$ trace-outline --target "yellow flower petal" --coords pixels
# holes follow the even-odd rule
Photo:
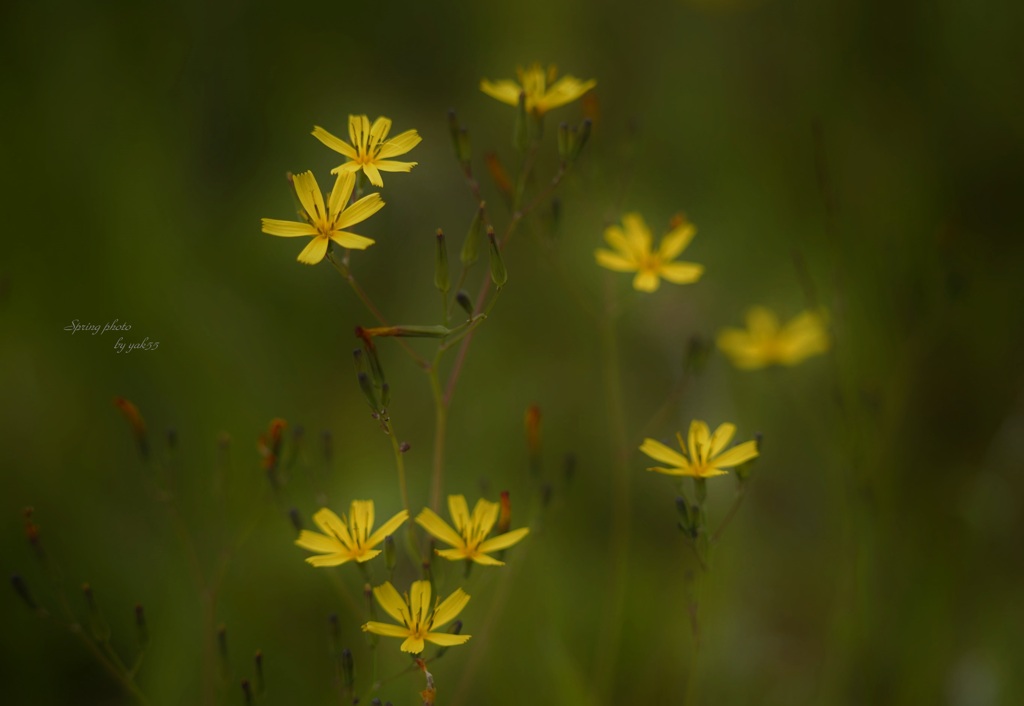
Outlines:
[[[322,508],[313,515],[313,521],[326,535],[336,537],[346,548],[350,548],[355,545],[345,523],[331,510],[327,508]]]
[[[386,161],[378,161],[374,161],[374,165],[379,171],[397,173],[406,173],[411,171],[413,167],[417,165],[417,162]]]
[[[470,559],[468,548],[463,543],[461,546],[450,549],[435,549],[435,553],[443,558],[455,561],[455,560]]]
[[[637,270],[637,265],[632,261],[618,254],[608,250],[599,249],[595,251],[595,257],[599,265],[611,270],[619,272],[631,272]]]
[[[648,292],[654,292],[660,287],[660,280],[657,274],[648,270],[638,272],[633,282],[633,286],[637,291]]]
[[[509,80],[504,80],[493,82],[485,79],[480,82],[480,89],[486,94],[508,105],[517,106],[519,98],[522,88],[514,82]]]
[[[473,562],[483,565],[494,566],[503,566],[505,563],[485,554],[475,553],[471,558]]]
[[[347,208],[343,213],[339,215],[335,223],[335,228],[340,230],[361,222],[365,220],[381,209],[386,204],[381,198],[379,193],[372,193],[360,199]]]
[[[408,517],[408,511],[403,509],[387,521],[372,534],[367,541],[368,545],[373,546],[380,543],[389,535],[393,535],[395,531],[402,525]]]
[[[709,453],[709,445],[708,443],[710,434],[708,425],[703,420],[693,420],[690,425],[688,437],[688,443],[687,447],[691,458],[695,465],[701,466],[706,463]]]
[[[363,163],[362,168],[371,184],[379,188],[383,186],[383,181],[379,171],[373,163]]]
[[[443,633],[436,633],[432,632],[425,635],[425,639],[431,643],[446,647],[460,645],[466,643],[471,637],[470,635]]]
[[[451,546],[457,547],[463,544],[463,540],[461,536],[457,531],[452,529],[441,517],[428,508],[424,508],[415,518],[415,522],[425,529],[427,532],[437,539]]]
[[[659,270],[660,276],[667,281],[676,284],[687,284],[695,282],[699,280],[703,273],[704,269],[702,265],[691,263],[680,262],[678,263],[666,263],[662,265]]]
[[[412,622],[406,602],[389,581],[373,589],[374,595],[380,606],[394,619],[398,622],[408,625]]]
[[[467,503],[464,496],[460,495],[449,495],[448,499],[449,513],[455,528],[460,534],[464,536],[470,521],[470,517]]]
[[[385,160],[408,152],[421,142],[422,138],[415,129],[411,129],[399,134],[386,142],[380,149],[377,155],[378,159]]]
[[[622,220],[625,236],[630,243],[633,252],[646,254],[651,252],[652,238],[650,231],[641,215],[634,212],[623,214]]]
[[[713,459],[713,465],[720,467],[727,468],[735,466],[757,457],[759,454],[756,441],[746,441],[726,451],[716,458]]]
[[[354,116],[356,115],[349,115],[349,134],[351,143],[358,153],[364,153],[369,135],[370,127],[369,120],[366,115]]]
[[[338,216],[344,212],[347,206],[355,185],[355,177],[353,173],[339,172],[330,196],[330,215],[334,219],[336,228],[342,228],[346,226],[338,226],[337,222]]]
[[[294,541],[295,545],[308,550],[324,554],[331,553],[339,551],[342,547],[341,543],[335,538],[306,530],[301,530],[299,537]]]
[[[363,631],[390,637],[407,637],[409,633],[408,627],[373,621],[369,621],[361,627]]]
[[[687,221],[673,230],[663,237],[659,247],[658,254],[663,261],[669,261],[674,259],[684,251],[696,233],[696,227]]]
[[[328,567],[341,565],[352,560],[351,554],[347,552],[341,553],[325,555],[320,555],[307,557],[305,561],[315,567]]]
[[[421,653],[425,647],[423,639],[418,637],[410,636],[403,643],[400,649],[404,652],[415,654]]]
[[[345,248],[359,250],[364,250],[375,243],[373,239],[345,231],[341,231],[331,235],[330,240]]]
[[[263,233],[284,237],[313,236],[317,235],[318,231],[311,224],[291,221],[287,221],[267,218],[263,218],[261,221]]]
[[[441,627],[455,619],[459,613],[463,610],[470,600],[470,596],[459,588],[446,598],[434,611],[432,619],[432,627],[436,628]]]
[[[522,540],[529,532],[529,528],[520,528],[484,541],[480,545],[478,549],[479,553],[486,554],[505,549],[512,546]]]
[[[324,145],[350,159],[356,159],[358,155],[353,147],[320,126],[314,126],[312,135],[324,144]]]
[[[412,624],[426,626],[431,610],[431,585],[429,581],[423,580],[413,581],[410,591],[409,598],[409,609],[412,619]]]
[[[639,450],[643,453],[656,460],[680,468],[686,468],[690,462],[681,454],[662,443],[652,438],[646,438],[642,444]]]
[[[709,443],[710,448],[709,452],[709,456],[713,458],[717,456],[729,443],[735,434],[736,428],[734,424],[728,423],[722,423],[714,432],[711,436]]]
[[[475,505],[471,521],[472,525],[481,536],[486,536],[491,530],[495,524],[500,510],[500,504],[480,498]]]
[[[390,119],[380,115],[374,122],[370,129],[370,143],[379,143],[384,141],[390,131],[392,123]]]
[[[326,219],[326,210],[322,194],[314,175],[311,171],[292,175],[293,186],[304,210],[314,222]]]

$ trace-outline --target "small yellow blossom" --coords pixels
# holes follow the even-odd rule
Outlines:
[[[303,530],[294,544],[321,555],[308,557],[306,561],[316,567],[335,566],[354,560],[360,563],[370,560],[382,552],[373,548],[394,532],[408,517],[408,511],[402,510],[371,534],[374,520],[374,504],[372,500],[353,500],[349,516],[339,518],[331,509],[323,508],[313,515],[313,520],[324,534]]]
[[[615,250],[597,249],[595,253],[598,264],[610,270],[621,272],[637,272],[632,285],[637,291],[652,292],[658,289],[661,278],[678,285],[696,282],[702,275],[704,267],[696,263],[671,261],[686,249],[696,232],[695,226],[684,220],[663,237],[657,251],[652,251],[652,235],[642,217],[636,213],[626,213],[622,219],[623,228],[613,224],[605,230],[605,240]]]
[[[325,206],[324,198],[312,172],[308,171],[292,176],[293,185],[303,209],[304,222],[297,222],[266,218],[262,218],[262,231],[272,235],[284,237],[313,236],[313,240],[302,250],[297,259],[304,264],[318,264],[327,253],[329,241],[350,249],[365,249],[374,243],[373,239],[345,231],[344,229],[365,220],[382,208],[384,203],[379,194],[375,193],[364,197],[348,206],[354,188],[355,178],[353,174],[339,174]]]
[[[385,636],[405,638],[400,650],[417,655],[423,651],[425,641],[445,647],[463,644],[470,639],[471,635],[431,632],[434,628],[438,628],[453,620],[463,609],[471,598],[460,587],[442,602],[431,605],[431,585],[429,581],[421,580],[412,583],[410,593],[404,597],[388,582],[374,588],[373,592],[379,604],[399,625],[370,621],[362,626],[363,631]]]
[[[500,505],[481,498],[477,502],[471,516],[465,498],[461,495],[450,495],[448,499],[449,513],[455,525],[454,529],[429,508],[424,508],[414,520],[437,539],[453,547],[452,549],[436,550],[438,555],[451,560],[466,559],[481,564],[498,566],[504,563],[487,554],[507,548],[519,542],[529,532],[529,528],[521,528],[486,540],[499,517]]]
[[[510,80],[491,81],[483,79],[480,85],[481,90],[488,95],[504,103],[514,106],[518,106],[520,93],[525,94],[525,106],[527,111],[538,117],[550,110],[574,101],[597,85],[595,80],[582,81],[572,76],[566,75],[556,81],[557,69],[553,64],[545,70],[539,63],[535,63],[527,69],[517,68],[518,82]]]
[[[720,425],[713,434],[709,434],[709,427],[703,420],[693,420],[690,426],[688,440],[685,442],[680,432],[676,434],[681,453],[651,438],[646,438],[639,449],[645,454],[658,461],[668,464],[670,467],[653,467],[646,469],[670,475],[704,478],[727,474],[724,469],[737,466],[758,456],[757,442],[753,441],[744,442],[725,451],[737,428],[731,422]]]
[[[830,345],[824,313],[805,310],[781,328],[776,314],[764,307],[758,306],[750,309],[747,315],[747,330],[728,328],[720,332],[717,338],[717,345],[731,360],[736,367],[743,369],[756,369],[776,364],[793,366],[809,357],[827,351]]]
[[[418,163],[393,161],[389,158],[407,153],[422,141],[416,130],[408,130],[388,140],[387,137],[393,121],[385,117],[378,117],[371,126],[367,115],[349,115],[349,131],[350,143],[347,143],[321,127],[315,126],[312,134],[326,146],[351,160],[331,170],[333,174],[355,173],[362,169],[371,184],[377,187],[383,187],[383,182],[380,172],[408,172]]]

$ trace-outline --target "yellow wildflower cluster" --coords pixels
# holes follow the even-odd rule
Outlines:
[[[371,126],[367,115],[349,115],[350,145],[319,126],[314,127],[312,134],[325,145],[349,159],[330,172],[337,175],[334,186],[325,198],[312,172],[308,171],[290,176],[301,207],[299,222],[267,218],[262,219],[262,232],[281,237],[309,236],[314,239],[302,250],[297,259],[304,264],[317,264],[326,256],[331,241],[342,248],[363,250],[376,242],[371,238],[350,232],[346,229],[364,221],[381,209],[385,204],[378,193],[370,194],[350,203],[356,184],[357,172],[362,171],[373,186],[384,187],[380,172],[409,172],[416,162],[394,162],[391,158],[408,152],[422,140],[416,130],[408,130],[390,140],[386,139],[391,127],[391,119],[379,116]]]
[[[410,514],[403,509],[374,531],[374,502],[370,500],[354,500],[349,515],[340,517],[328,508],[322,508],[312,517],[321,532],[302,530],[295,545],[318,554],[305,560],[315,567],[337,566],[352,561],[359,563],[367,562],[382,553],[377,547],[403,524]],[[432,632],[434,629],[452,621],[465,606],[470,597],[460,588],[438,605],[430,605],[431,590],[429,581],[416,581],[404,599],[389,581],[375,587],[373,593],[381,607],[401,625],[394,625],[372,621],[363,624],[363,630],[385,636],[405,638],[401,650],[417,654],[424,649],[424,641],[443,646],[462,644],[471,636]],[[453,495],[448,498],[449,511],[455,525],[454,529],[429,508],[424,508],[415,519],[432,536],[450,545],[452,549],[436,550],[437,555],[450,560],[460,560],[495,566],[504,564],[487,554],[511,547],[528,535],[529,528],[521,528],[487,539],[498,520],[501,505],[480,498],[471,516],[464,495]]]

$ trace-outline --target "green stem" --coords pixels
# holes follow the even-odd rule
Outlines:
[[[339,262],[329,249],[326,257],[348,283],[359,299],[382,327],[391,326],[369,296],[357,281],[347,265],[346,261]],[[410,357],[423,369],[429,369],[429,363],[421,356],[404,340],[397,338],[397,342]],[[346,251],[345,261],[349,253]]]
[[[604,356],[604,378],[607,409],[614,461],[609,555],[611,579],[607,599],[607,605],[598,644],[596,665],[593,673],[599,681],[599,691],[606,700],[610,700],[623,620],[628,568],[630,510],[629,455],[620,371],[620,357],[614,318],[609,312],[602,328],[602,345]],[[608,312],[615,310],[609,289]]]
[[[420,556],[416,541],[414,525],[411,518],[411,507],[409,498],[403,452],[390,419],[383,423],[391,444],[398,473],[398,480],[403,506],[410,518],[405,524],[407,531],[407,547],[412,558],[419,564]]]
[[[444,456],[446,439],[448,406],[443,394],[438,373],[438,366],[444,348],[440,347],[434,361],[434,365],[429,372],[429,378],[435,406],[435,427],[431,482],[430,507],[436,512],[440,509],[443,475]]]

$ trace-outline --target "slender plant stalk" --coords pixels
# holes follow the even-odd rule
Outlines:
[[[604,378],[608,420],[612,444],[613,472],[609,559],[610,580],[605,613],[599,637],[594,675],[599,682],[598,693],[603,695],[606,701],[611,698],[615,665],[617,660],[624,612],[628,569],[628,555],[630,524],[630,489],[628,460],[629,456],[621,379],[620,358],[616,329],[616,308],[609,288],[607,313],[602,330],[602,345],[604,361]]]

